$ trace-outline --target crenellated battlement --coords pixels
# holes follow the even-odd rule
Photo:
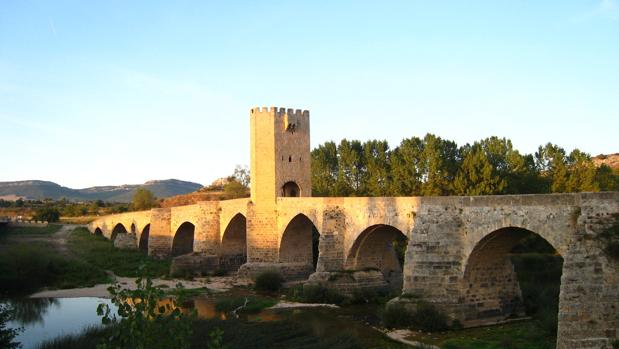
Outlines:
[[[251,109],[251,115],[260,114],[275,114],[276,117],[281,117],[285,115],[300,117],[309,117],[309,110],[295,109],[291,108],[277,107],[271,106],[273,107],[269,107],[263,106],[265,107],[255,107]]]

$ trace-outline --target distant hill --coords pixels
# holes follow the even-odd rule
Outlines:
[[[615,170],[619,170],[619,153],[614,153],[616,154],[609,154],[605,155],[603,154],[593,157],[593,162],[594,162],[596,166],[600,166],[604,164],[610,167]]]
[[[201,184],[173,179],[167,180],[153,180],[140,185],[137,184],[116,186],[100,186],[81,189],[74,189],[62,186],[54,182],[34,180],[9,182],[0,182],[0,197],[12,197],[16,196],[33,200],[49,198],[56,200],[64,198],[76,201],[87,201],[100,200],[112,202],[130,202],[133,196],[134,191],[139,187],[143,187],[153,192],[156,197],[162,198],[194,192],[201,188]]]

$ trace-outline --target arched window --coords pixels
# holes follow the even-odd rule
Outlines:
[[[299,197],[300,195],[300,189],[298,185],[294,182],[292,181],[288,181],[290,182],[285,183],[283,187],[282,188],[282,196],[285,197]]]

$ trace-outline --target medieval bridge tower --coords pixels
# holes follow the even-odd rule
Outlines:
[[[280,239],[278,235],[278,228],[277,199],[283,197],[311,197],[311,189],[310,125],[309,120],[309,111],[280,108],[263,108],[257,107],[250,110],[250,144],[251,200],[248,205],[247,220],[247,263],[276,263],[280,261],[279,250]],[[310,229],[309,236],[311,236],[311,227],[305,229]]]

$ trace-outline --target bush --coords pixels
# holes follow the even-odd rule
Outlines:
[[[266,271],[261,273],[256,277],[255,282],[255,289],[259,291],[271,292],[275,292],[279,291],[282,287],[284,280],[280,273],[276,271]]]
[[[116,284],[108,289],[112,297],[112,301],[118,308],[117,312],[120,319],[111,313],[111,308],[106,304],[98,304],[97,314],[102,317],[102,325],[112,325],[112,334],[105,339],[98,347],[99,349],[116,348],[189,348],[192,334],[192,321],[195,316],[195,311],[187,315],[183,314],[178,304],[182,304],[183,297],[176,297],[166,298],[165,292],[161,289],[153,286],[151,279],[139,277],[136,281],[137,290],[122,289],[120,285]],[[177,294],[183,294],[180,283],[177,287]],[[140,273],[144,274],[141,266]]]
[[[419,301],[417,304],[417,308],[412,317],[412,322],[413,326],[420,329],[425,331],[432,332],[447,330],[449,328],[447,324],[447,316],[438,310],[435,306],[430,303],[423,301]]]
[[[447,316],[441,312],[432,304],[424,301],[418,301],[414,312],[411,312],[402,306],[394,305],[387,306],[383,314],[383,322],[386,327],[393,328],[413,327],[413,328],[429,332],[443,331],[449,329],[447,322]]]
[[[399,306],[392,305],[387,307],[383,313],[383,323],[385,327],[390,328],[402,328],[409,327],[412,323],[412,314],[403,307]]]
[[[36,210],[33,219],[38,221],[57,222],[59,221],[60,215],[60,211],[56,208],[47,206]]]
[[[334,290],[318,285],[305,285],[303,288],[301,297],[303,302],[312,303],[340,304],[346,300],[346,297],[340,294]]]

